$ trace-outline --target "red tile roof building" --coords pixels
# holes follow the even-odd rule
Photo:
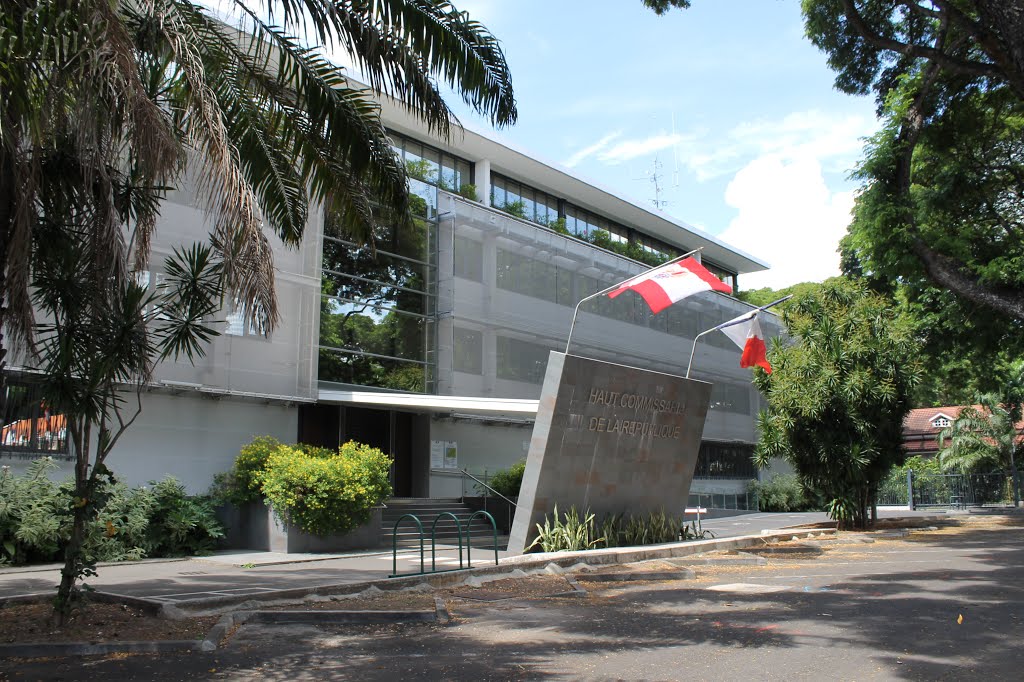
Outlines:
[[[908,456],[921,456],[928,457],[936,455],[939,450],[938,436],[941,431],[951,425],[957,418],[965,406],[946,406],[914,409],[909,412],[903,424],[903,440]],[[1018,431],[1024,430],[1024,420],[1018,425]],[[1024,436],[1018,436],[1018,442],[1024,442]],[[974,405],[974,409],[981,409],[981,405]]]

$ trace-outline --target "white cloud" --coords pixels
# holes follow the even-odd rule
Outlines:
[[[711,149],[698,149],[683,160],[700,182],[736,171],[742,160],[773,154],[789,160],[810,156],[828,166],[828,170],[841,171],[849,170],[860,156],[864,137],[871,135],[877,128],[876,120],[862,115],[832,114],[813,110],[792,113],[779,120],[759,120],[744,122],[734,127]]]
[[[738,172],[726,189],[725,201],[738,210],[738,214],[719,236],[725,241],[768,262],[772,268],[766,272],[741,275],[740,282],[743,289],[766,287],[780,288],[804,281],[820,281],[839,274],[838,244],[849,224],[854,196],[852,191],[832,192],[825,183],[820,162],[810,152],[794,156],[775,153],[757,158]]]
[[[644,138],[625,140],[616,144],[606,151],[599,153],[598,158],[605,163],[616,164],[672,147],[684,141],[685,137],[676,133],[669,134],[661,133]]]
[[[596,142],[574,153],[563,165],[571,168],[603,149],[612,141],[621,135],[620,130],[606,135]]]

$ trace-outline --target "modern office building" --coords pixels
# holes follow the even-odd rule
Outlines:
[[[357,245],[318,215],[312,216],[299,249],[274,245],[281,323],[269,338],[253,333],[228,309],[219,336],[197,363],[163,362],[145,395],[142,414],[111,456],[110,467],[132,484],[173,474],[194,491],[204,491],[216,473],[228,469],[242,444],[259,435],[331,445],[351,438],[379,446],[394,457],[393,483],[396,496],[451,497],[460,495],[465,484],[460,468],[482,476],[525,458],[549,350],[564,351],[575,306],[582,298],[646,270],[650,261],[697,249],[704,265],[734,287],[742,274],[766,268],[765,263],[659,211],[475,132],[456,130],[447,142],[433,138],[401,109],[384,102],[383,116],[411,173],[419,218],[416,231],[382,230],[373,248]],[[685,373],[695,335],[750,308],[722,293],[697,294],[654,316],[637,294],[629,293],[613,299],[602,296],[582,305],[569,352],[675,374]],[[746,481],[758,475],[750,462],[759,397],[732,341],[718,333],[704,337],[696,350],[693,377],[714,383],[694,491],[742,495]],[[64,455],[68,450],[57,415],[45,414],[29,383],[12,382],[0,460],[19,469],[39,454]],[[160,281],[159,265],[175,246],[205,239],[209,228],[196,204],[194,188],[184,187],[169,197],[155,241],[149,282]],[[776,319],[770,315],[762,325],[769,336],[778,334]]]

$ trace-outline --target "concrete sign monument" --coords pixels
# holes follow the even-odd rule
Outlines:
[[[599,517],[606,513],[626,513],[637,515],[660,510],[677,515],[685,508],[694,472],[710,398],[711,383],[551,351],[549,358],[518,503],[510,535],[509,551],[522,551],[536,538],[536,525],[558,505],[560,513],[574,505],[581,512],[588,509]]]

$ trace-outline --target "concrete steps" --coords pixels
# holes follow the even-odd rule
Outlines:
[[[407,514],[416,516],[422,525],[424,544],[429,551],[432,529],[438,545],[457,545],[461,529],[463,546],[467,544],[467,525],[474,511],[457,499],[393,498],[386,501],[382,516],[382,545],[390,549],[396,534],[398,547],[405,549],[419,546],[419,529],[411,519],[404,518],[394,534],[395,524]],[[476,517],[469,528],[473,548],[492,547],[494,535],[490,522],[484,518]],[[507,536],[498,535],[499,548],[503,550],[507,543]]]

